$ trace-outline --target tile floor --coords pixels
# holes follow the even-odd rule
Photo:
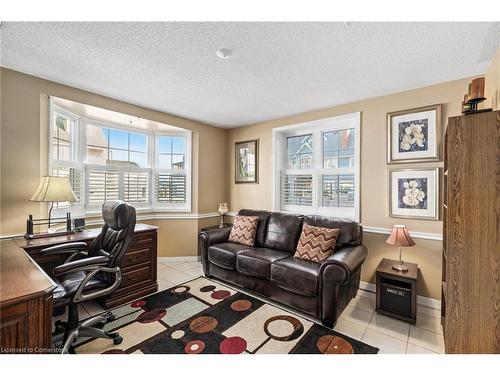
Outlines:
[[[440,312],[423,306],[418,306],[417,321],[414,325],[379,314],[375,310],[375,293],[360,290],[356,298],[352,300],[339,319],[335,328],[339,332],[379,348],[381,354],[433,354],[444,353],[444,343],[443,334],[440,322]],[[177,262],[164,258],[158,258],[158,280],[160,291],[186,281],[203,275],[201,263],[191,261]],[[81,317],[85,318],[103,311],[97,303],[86,303],[82,305]]]

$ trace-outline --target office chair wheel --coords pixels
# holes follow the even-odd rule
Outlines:
[[[118,345],[122,343],[123,339],[121,336],[117,336],[117,337],[113,339],[113,343],[116,345]]]
[[[116,318],[116,317],[112,314],[108,316],[107,319],[107,323],[113,322]]]

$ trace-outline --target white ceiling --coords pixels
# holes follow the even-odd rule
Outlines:
[[[261,23],[257,22],[237,23],[125,23],[42,23],[38,22],[14,23],[1,23],[2,39],[1,64],[5,67],[73,86],[139,105],[227,128],[240,126],[423,86],[483,73],[500,42],[500,23]],[[215,53],[220,47],[234,50],[233,58],[225,60],[217,58]]]

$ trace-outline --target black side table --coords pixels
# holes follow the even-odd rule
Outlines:
[[[384,258],[377,267],[376,274],[376,311],[385,315],[412,323],[416,323],[416,314],[417,310],[416,299],[416,290],[418,274],[418,264],[404,262],[408,269],[407,273],[392,269],[392,264],[398,264],[398,261]]]
[[[205,227],[200,229],[201,232],[217,229],[220,229],[219,225],[217,225],[215,226]],[[224,223],[224,228],[232,227],[233,225],[229,223]]]

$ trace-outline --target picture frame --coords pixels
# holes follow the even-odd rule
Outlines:
[[[433,168],[399,169],[389,170],[388,178],[389,188],[389,216],[396,218],[431,220],[439,220],[440,216],[439,193],[440,195],[440,167]]]
[[[259,143],[259,139],[254,140],[235,142],[235,184],[258,183],[258,163]]]
[[[434,105],[387,113],[387,164],[392,164],[414,162],[437,162],[442,160],[442,104]]]

